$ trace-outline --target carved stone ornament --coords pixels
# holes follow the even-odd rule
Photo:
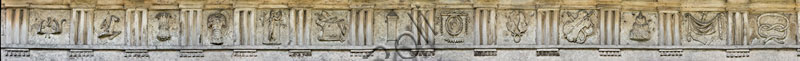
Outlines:
[[[723,42],[725,35],[722,33],[724,28],[722,28],[724,23],[719,21],[726,21],[728,20],[724,20],[724,14],[726,13],[714,12],[698,12],[696,13],[684,13],[683,16],[687,22],[683,23],[687,25],[683,25],[688,28],[687,38],[690,40],[685,40],[689,43],[698,43],[704,45],[713,45],[724,44],[721,42]]]
[[[512,34],[510,34],[514,39],[512,40],[516,43],[519,43],[526,32],[527,32],[528,28],[526,27],[530,26],[528,24],[528,20],[526,20],[526,15],[523,14],[526,14],[522,11],[512,11],[508,13],[507,14],[507,15],[503,16],[509,19],[507,23],[506,21],[506,29]]]
[[[575,12],[563,12],[561,17],[563,17],[561,21],[563,25],[561,36],[567,41],[571,43],[583,44],[587,42],[590,38],[591,37],[596,36],[596,27],[595,29],[596,24],[594,22],[595,20],[593,19],[595,11],[591,10],[578,10]]]
[[[218,45],[222,45],[224,40],[223,38],[225,37],[225,30],[229,28],[227,23],[228,21],[225,15],[224,15],[220,13],[212,13],[206,18],[208,18],[206,24],[207,22],[208,27],[206,28],[209,29],[211,34],[208,36],[212,37],[209,39],[213,40],[209,42],[211,42],[211,44]]]
[[[113,29],[112,26],[114,26],[114,25],[119,23],[120,22],[120,18],[114,15],[110,15],[112,16],[109,16],[103,20],[102,21],[102,25],[101,23],[99,28],[102,29],[97,37],[100,38],[104,38],[113,39],[119,35],[122,32],[116,29]]]
[[[289,26],[289,24],[285,23],[284,14],[283,10],[268,10],[270,11],[265,11],[261,14],[265,17],[261,17],[257,19],[259,22],[260,23],[255,26],[258,28],[260,28],[259,31],[263,36],[256,40],[261,40],[263,41],[262,44],[267,45],[278,45],[282,44],[279,40],[288,36],[284,34],[288,34],[289,31],[287,31]]]
[[[800,0],[0,0],[0,61],[800,61]]]
[[[653,33],[653,28],[649,26],[651,25],[650,23],[654,21],[652,20],[651,20],[646,17],[640,12],[635,17],[635,19],[632,25],[631,24],[632,28],[629,32],[632,32],[629,35],[629,39],[636,41],[647,41],[651,39],[651,33]]]
[[[319,18],[315,19],[312,19],[318,22],[314,23],[321,28],[321,36],[317,37],[319,38],[319,41],[342,41],[342,42],[346,39],[344,39],[347,29],[347,24],[342,24],[346,19],[335,16],[328,11],[324,11],[322,12],[313,14]]]
[[[439,23],[441,27],[440,28],[443,32],[441,33],[447,35],[447,37],[456,37],[461,36],[461,34],[465,33],[467,29],[468,15],[466,12],[460,11],[447,11],[444,13],[440,15],[442,15],[440,18],[442,22],[440,23]],[[443,39],[448,43],[463,43],[464,41],[465,40],[455,39]]]
[[[758,36],[753,40],[752,44],[757,45],[773,45],[784,44],[786,43],[786,39],[789,33],[789,32],[786,31],[788,30],[787,26],[789,26],[789,19],[785,16],[778,14],[764,14],[760,16],[759,15],[757,26],[756,33]]]
[[[40,21],[40,26],[38,30],[37,34],[42,35],[52,35],[61,34],[63,32],[62,25],[62,23],[63,25],[65,21],[66,23],[66,19],[57,19],[52,17],[48,17],[45,19],[35,19]],[[48,38],[50,37],[45,37]]]
[[[156,37],[157,40],[161,41],[165,41],[169,40],[173,38],[171,34],[171,31],[176,30],[178,30],[174,27],[178,25],[175,25],[180,23],[170,19],[175,18],[175,16],[174,16],[169,13],[165,12],[160,12],[154,17],[155,21],[159,22],[157,29],[158,29],[158,33]]]
[[[127,26],[129,22],[130,23],[135,22],[133,21],[125,21],[129,18],[125,15],[126,11],[104,10],[96,10],[98,11],[94,11],[94,16],[86,16],[91,18],[91,22],[87,23],[90,24],[88,29],[93,31],[89,32],[88,31],[89,35],[87,35],[87,39],[90,40],[90,44],[97,45],[123,45],[130,42],[125,42],[133,39],[128,39],[128,38],[130,34],[125,32],[130,32],[129,28],[132,28],[132,26]]]

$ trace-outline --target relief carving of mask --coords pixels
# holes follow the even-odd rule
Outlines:
[[[223,44],[222,39],[223,39],[223,35],[224,31],[223,30],[227,28],[226,22],[227,23],[226,19],[224,15],[220,13],[215,13],[210,15],[209,14],[207,21],[209,30],[210,29],[212,33],[211,36],[210,34],[212,40],[211,43],[215,45],[219,45]]]

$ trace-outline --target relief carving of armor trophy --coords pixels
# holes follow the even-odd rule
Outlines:
[[[324,12],[313,14],[320,18],[315,19],[313,19],[317,21],[315,24],[320,27],[322,28],[321,31],[321,36],[318,37],[319,41],[338,41],[343,42],[347,27],[346,24],[340,24],[346,20],[335,16],[333,16],[327,11],[322,11]]]

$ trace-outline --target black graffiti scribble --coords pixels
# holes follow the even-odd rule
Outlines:
[[[384,56],[386,56],[382,59],[388,59],[393,56],[392,55],[392,54],[397,55],[394,57],[398,57],[401,59],[394,58],[390,60],[398,61],[402,59],[411,59],[418,58],[416,54],[412,52],[411,54],[407,55],[401,54],[401,52],[411,52],[411,50],[436,48],[435,47],[435,43],[433,43],[433,38],[427,38],[432,35],[425,34],[422,32],[429,31],[434,31],[432,26],[428,25],[420,24],[417,23],[418,20],[415,20],[411,13],[406,14],[413,17],[410,17],[412,22],[410,23],[415,25],[412,26],[419,28],[423,28],[424,29],[421,29],[413,30],[418,32],[419,33],[415,33],[421,37],[422,38],[416,38],[410,33],[404,33],[399,35],[396,39],[392,40],[386,40],[387,43],[391,42],[395,42],[390,46],[393,48],[389,49],[388,47],[382,46],[378,46],[372,49],[374,51],[381,50],[385,52]],[[413,46],[404,45],[400,45],[401,40],[399,40],[404,38],[409,38],[415,41],[410,41],[413,42]],[[423,19],[420,21],[427,23],[428,23],[428,19]],[[425,42],[430,44],[428,44],[422,45],[421,42]],[[369,52],[367,54],[372,54],[375,52]],[[425,13],[418,12],[418,14],[423,14]],[[425,16],[420,16],[421,18],[425,18]],[[421,61],[419,60],[412,60],[415,61]],[[363,57],[365,59],[369,57]],[[426,29],[423,27],[427,27],[427,29]]]

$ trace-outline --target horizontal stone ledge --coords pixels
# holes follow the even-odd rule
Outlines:
[[[750,45],[728,46],[652,46],[630,45],[409,45],[387,46],[344,46],[322,45],[225,45],[215,46],[211,45],[207,46],[138,46],[116,45],[42,45],[20,44],[3,44],[1,48],[4,49],[88,49],[111,50],[126,50],[135,49],[158,50],[188,50],[195,49],[218,50],[235,50],[239,49],[262,50],[288,50],[301,49],[324,50],[349,50],[380,49],[544,49],[555,49],[553,48],[562,49],[710,49],[708,50],[718,49],[722,50],[727,49],[796,49],[800,48],[800,45]]]

